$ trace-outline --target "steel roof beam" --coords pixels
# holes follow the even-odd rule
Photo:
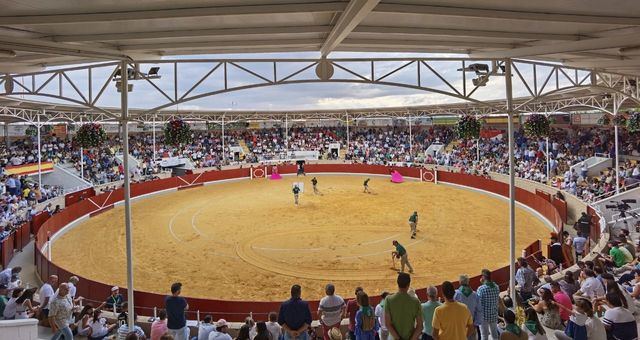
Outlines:
[[[466,17],[512,20],[538,21],[595,24],[612,25],[640,25],[640,17],[634,16],[621,16],[591,15],[556,13],[506,10],[447,6],[417,5],[411,5],[384,3],[379,5],[375,8],[374,12],[379,13],[391,13],[414,14]]]
[[[554,44],[533,46],[517,48],[509,50],[505,50],[497,52],[483,52],[471,53],[475,57],[492,57],[515,58],[527,57],[552,54],[576,52],[580,52],[613,48],[618,48],[628,46],[632,46],[640,44],[640,35],[636,34],[623,35],[583,40],[572,42],[567,42],[560,44]]]
[[[90,13],[62,14],[24,15],[0,16],[0,25],[39,25],[99,22],[110,22],[140,20],[180,18],[192,18],[212,16],[231,16],[299,13],[318,13],[343,11],[347,4],[338,0],[333,2],[323,2],[288,4],[251,5],[237,6],[212,6],[188,8],[110,12]]]
[[[528,32],[506,31],[469,30],[455,29],[428,28],[416,27],[399,27],[377,26],[358,26],[352,31],[356,33],[386,34],[421,35],[452,36],[467,37],[505,38],[510,39],[539,40],[575,41],[589,37],[582,35],[564,34],[542,33]]]
[[[378,4],[381,0],[351,0],[344,11],[343,11],[320,49],[322,57],[325,57],[339,45],[351,32]]]
[[[238,28],[208,29],[184,30],[141,32],[109,33],[99,34],[62,35],[49,37],[52,41],[63,42],[105,41],[112,41],[137,39],[141,40],[192,37],[202,37],[233,36],[240,35],[244,36],[255,35],[286,34],[321,33],[326,33],[330,31],[331,26],[321,25],[315,26],[294,26],[272,27]]]

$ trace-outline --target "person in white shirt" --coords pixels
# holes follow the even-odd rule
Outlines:
[[[49,313],[49,306],[51,301],[52,301],[55,294],[55,291],[53,287],[57,284],[58,280],[58,275],[50,275],[46,283],[42,286],[39,292],[39,299],[41,307],[41,310],[45,318],[47,318]]]
[[[232,340],[232,338],[228,333],[228,324],[226,320],[225,319],[221,319],[217,321],[216,325],[216,329],[209,334],[209,336],[208,340]]]
[[[326,296],[320,300],[318,310],[318,316],[322,325],[323,337],[324,340],[329,340],[328,333],[331,328],[340,326],[340,323],[345,313],[346,305],[342,297],[335,295],[335,286],[332,284],[327,284],[325,288]]]
[[[268,316],[269,320],[266,324],[267,328],[271,334],[273,340],[279,340],[282,335],[282,327],[278,324],[277,320],[278,316],[276,312],[270,312]]]
[[[380,326],[380,338],[383,339],[387,339],[389,335],[388,329],[386,328],[385,319],[384,304],[385,298],[390,294],[386,291],[384,291],[381,295],[381,302],[375,307],[374,314],[378,319]]]
[[[575,256],[576,261],[582,259],[584,255],[584,248],[587,242],[587,241],[586,237],[581,234],[578,234],[573,240],[573,247],[574,245],[576,255]]]
[[[574,299],[588,297],[589,299],[593,299],[597,297],[602,297],[605,293],[604,288],[601,282],[596,277],[596,273],[592,270],[587,268],[582,270],[580,276],[582,280],[581,282],[581,286],[578,292],[574,295]]]
[[[208,340],[209,338],[210,333],[215,330],[215,326],[212,322],[212,316],[210,315],[206,315],[203,320],[203,322],[199,324],[198,331],[198,335],[197,340]]]

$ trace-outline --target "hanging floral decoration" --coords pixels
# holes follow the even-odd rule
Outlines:
[[[604,114],[598,119],[597,124],[598,125],[608,126],[610,124],[611,120],[608,114]]]
[[[177,146],[181,144],[188,144],[191,140],[191,129],[187,123],[180,119],[171,119],[165,126],[164,134],[165,136],[165,142],[171,145]]]
[[[630,114],[628,119],[627,120],[626,125],[628,132],[633,133],[635,133],[640,132],[640,112],[634,112]]]
[[[32,137],[36,137],[38,133],[37,128],[34,126],[28,126],[25,131],[25,135],[28,136]]]
[[[456,128],[457,133],[460,138],[465,139],[478,139],[480,135],[481,125],[481,121],[474,116],[470,115],[463,115],[458,121]]]
[[[524,123],[524,131],[527,136],[539,138],[548,136],[550,132],[550,122],[549,118],[545,115],[541,114],[531,114]]]
[[[624,127],[627,123],[627,119],[623,114],[619,113],[619,114],[614,116],[613,121],[614,125],[621,127]]]
[[[74,144],[80,147],[87,148],[91,148],[100,146],[108,138],[105,131],[100,124],[94,123],[85,123],[78,129],[73,140]]]

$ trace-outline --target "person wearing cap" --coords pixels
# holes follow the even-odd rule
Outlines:
[[[323,339],[328,340],[329,338],[328,331],[334,327],[339,327],[342,319],[345,313],[346,305],[342,297],[335,295],[335,286],[331,283],[326,285],[325,290],[326,296],[320,300],[318,310],[318,316],[322,325]]]
[[[189,329],[186,325],[186,317],[185,312],[189,307],[185,298],[180,296],[182,284],[179,282],[171,284],[171,296],[165,297],[165,307],[168,319],[167,325],[169,334],[173,336],[175,340],[188,340],[189,336]]]
[[[415,212],[410,216],[409,221],[409,223],[411,231],[411,238],[414,239],[416,238],[417,228],[418,219],[418,215],[417,211],[413,211]]]
[[[490,335],[494,339],[498,339],[499,334],[497,326],[498,318],[499,295],[500,291],[499,286],[491,280],[491,272],[487,269],[483,269],[481,272],[481,286],[477,288],[477,293],[480,299],[480,303],[482,307],[482,323],[480,327],[481,338],[484,340],[488,340]]]
[[[232,340],[232,338],[228,333],[228,326],[229,326],[226,320],[224,319],[219,319],[216,323],[216,327],[214,331],[212,331],[209,335],[208,340]]]
[[[466,275],[460,275],[459,279],[460,287],[455,291],[454,298],[455,301],[462,303],[467,307],[472,316],[473,321],[476,331],[482,323],[482,312],[480,300],[479,296],[473,290],[469,285],[469,277]],[[468,336],[469,340],[474,340],[477,334],[472,334],[474,335]]]
[[[7,285],[3,284],[0,284],[0,315],[3,315],[7,302],[8,304],[8,300],[7,293],[8,295]]]
[[[111,289],[111,295],[109,295],[103,303],[96,308],[97,309],[103,309],[103,306],[104,307],[110,311],[112,311],[114,307],[114,305],[117,311],[121,309],[124,300],[122,295],[120,294],[119,293],[119,287],[114,285]]]
[[[394,240],[392,243],[395,247],[395,251],[393,252],[393,256],[400,258],[401,268],[400,272],[404,272],[405,266],[406,265],[409,269],[409,273],[413,273],[413,269],[411,265],[408,260],[408,255],[406,250],[398,241]]]
[[[307,330],[312,321],[311,314],[308,303],[301,299],[301,288],[298,284],[291,286],[291,298],[281,304],[278,316],[278,323],[282,326],[285,340],[308,340],[308,335]]]

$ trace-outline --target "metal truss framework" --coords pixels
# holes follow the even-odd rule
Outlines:
[[[614,114],[625,104],[640,106],[640,77],[524,60],[456,58],[379,58],[373,59],[211,59],[138,61],[128,63],[128,70],[122,72],[118,62],[73,67],[26,74],[6,75],[0,78],[0,97],[11,98],[18,95],[52,98],[79,105],[74,112],[60,112],[47,108],[47,120],[71,120],[98,121],[121,120],[119,108],[111,108],[101,104],[108,88],[122,82],[122,74],[127,75],[128,82],[136,87],[128,97],[134,98],[136,88],[145,88],[145,100],[154,105],[130,110],[130,120],[141,122],[161,121],[178,116],[184,119],[214,122],[222,121],[256,120],[309,119],[353,119],[383,117],[412,117],[471,113],[483,116],[506,112],[506,102],[502,100],[487,100],[483,88],[492,82],[502,82],[506,63],[511,63],[513,87],[527,94],[527,98],[514,101],[514,113],[533,112],[553,112],[570,108],[591,108]],[[465,103],[419,108],[305,112],[182,112],[170,109],[182,104],[223,93],[270,86],[307,83],[355,83],[402,87],[455,98]],[[25,110],[4,108],[2,112],[33,123],[34,116]],[[196,67],[201,73],[196,75],[183,73],[186,66]],[[145,73],[140,70],[159,66],[162,73],[153,72]],[[617,104],[612,108],[611,96],[615,97]]]

